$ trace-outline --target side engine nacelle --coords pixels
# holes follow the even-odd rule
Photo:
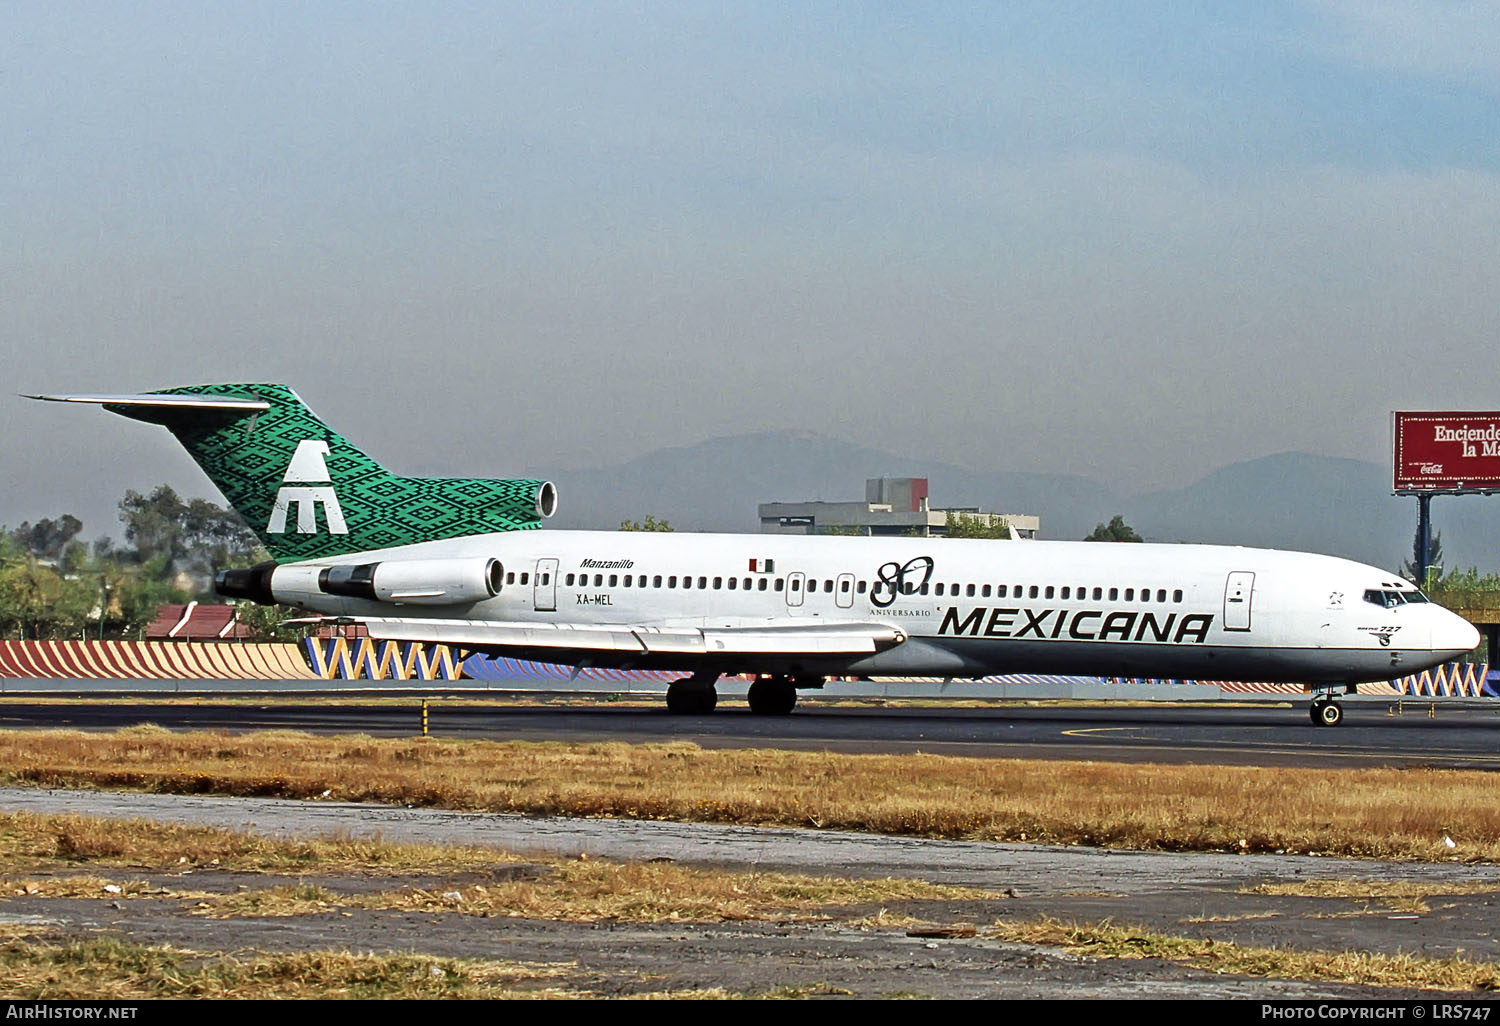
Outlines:
[[[250,569],[221,571],[215,578],[215,593],[228,598],[247,598],[263,604],[309,605],[329,596],[387,603],[438,606],[460,605],[484,600],[500,593],[505,570],[498,559],[465,559],[401,560],[352,565],[318,566],[264,564]]]

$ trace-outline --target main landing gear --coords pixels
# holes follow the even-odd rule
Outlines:
[[[763,716],[784,716],[790,714],[796,706],[798,688],[816,689],[824,687],[825,679],[820,676],[805,676],[770,675],[757,677],[750,685],[747,697],[751,714]],[[669,712],[675,715],[703,715],[713,712],[717,703],[717,692],[715,686],[719,673],[701,672],[672,682],[667,690],[667,704]]]
[[[797,702],[796,687],[791,679],[782,675],[758,677],[749,687],[747,697],[750,710],[754,715],[773,716],[782,716],[790,714]]]
[[[699,672],[689,677],[676,680],[669,685],[667,693],[667,704],[669,712],[676,715],[701,714],[712,713],[717,705],[717,692],[714,685],[719,677],[718,673]]]
[[[1337,691],[1327,689],[1315,692],[1309,711],[1311,720],[1315,726],[1332,727],[1340,725],[1343,719],[1343,710],[1337,699]],[[1354,686],[1348,686],[1345,693],[1353,693]]]

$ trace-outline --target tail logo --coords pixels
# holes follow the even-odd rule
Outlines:
[[[297,505],[296,532],[300,534],[318,534],[317,506],[322,505],[329,534],[344,535],[349,532],[325,462],[330,448],[325,440],[305,439],[298,444],[279,488],[266,530],[268,534],[286,534],[289,511],[293,504]]]

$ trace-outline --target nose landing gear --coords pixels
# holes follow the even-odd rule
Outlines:
[[[1331,697],[1324,696],[1314,699],[1309,710],[1312,722],[1318,726],[1331,727],[1339,725],[1343,718],[1343,711],[1338,702]]]
[[[1337,699],[1337,691],[1328,687],[1315,691],[1309,711],[1311,720],[1315,726],[1332,727],[1340,725],[1343,719],[1343,710]],[[1343,692],[1347,694],[1355,692],[1355,685],[1346,685]]]

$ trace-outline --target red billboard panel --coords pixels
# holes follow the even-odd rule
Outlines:
[[[1394,412],[1394,490],[1400,492],[1445,491],[1455,492],[1500,490],[1500,412],[1446,412]]]

